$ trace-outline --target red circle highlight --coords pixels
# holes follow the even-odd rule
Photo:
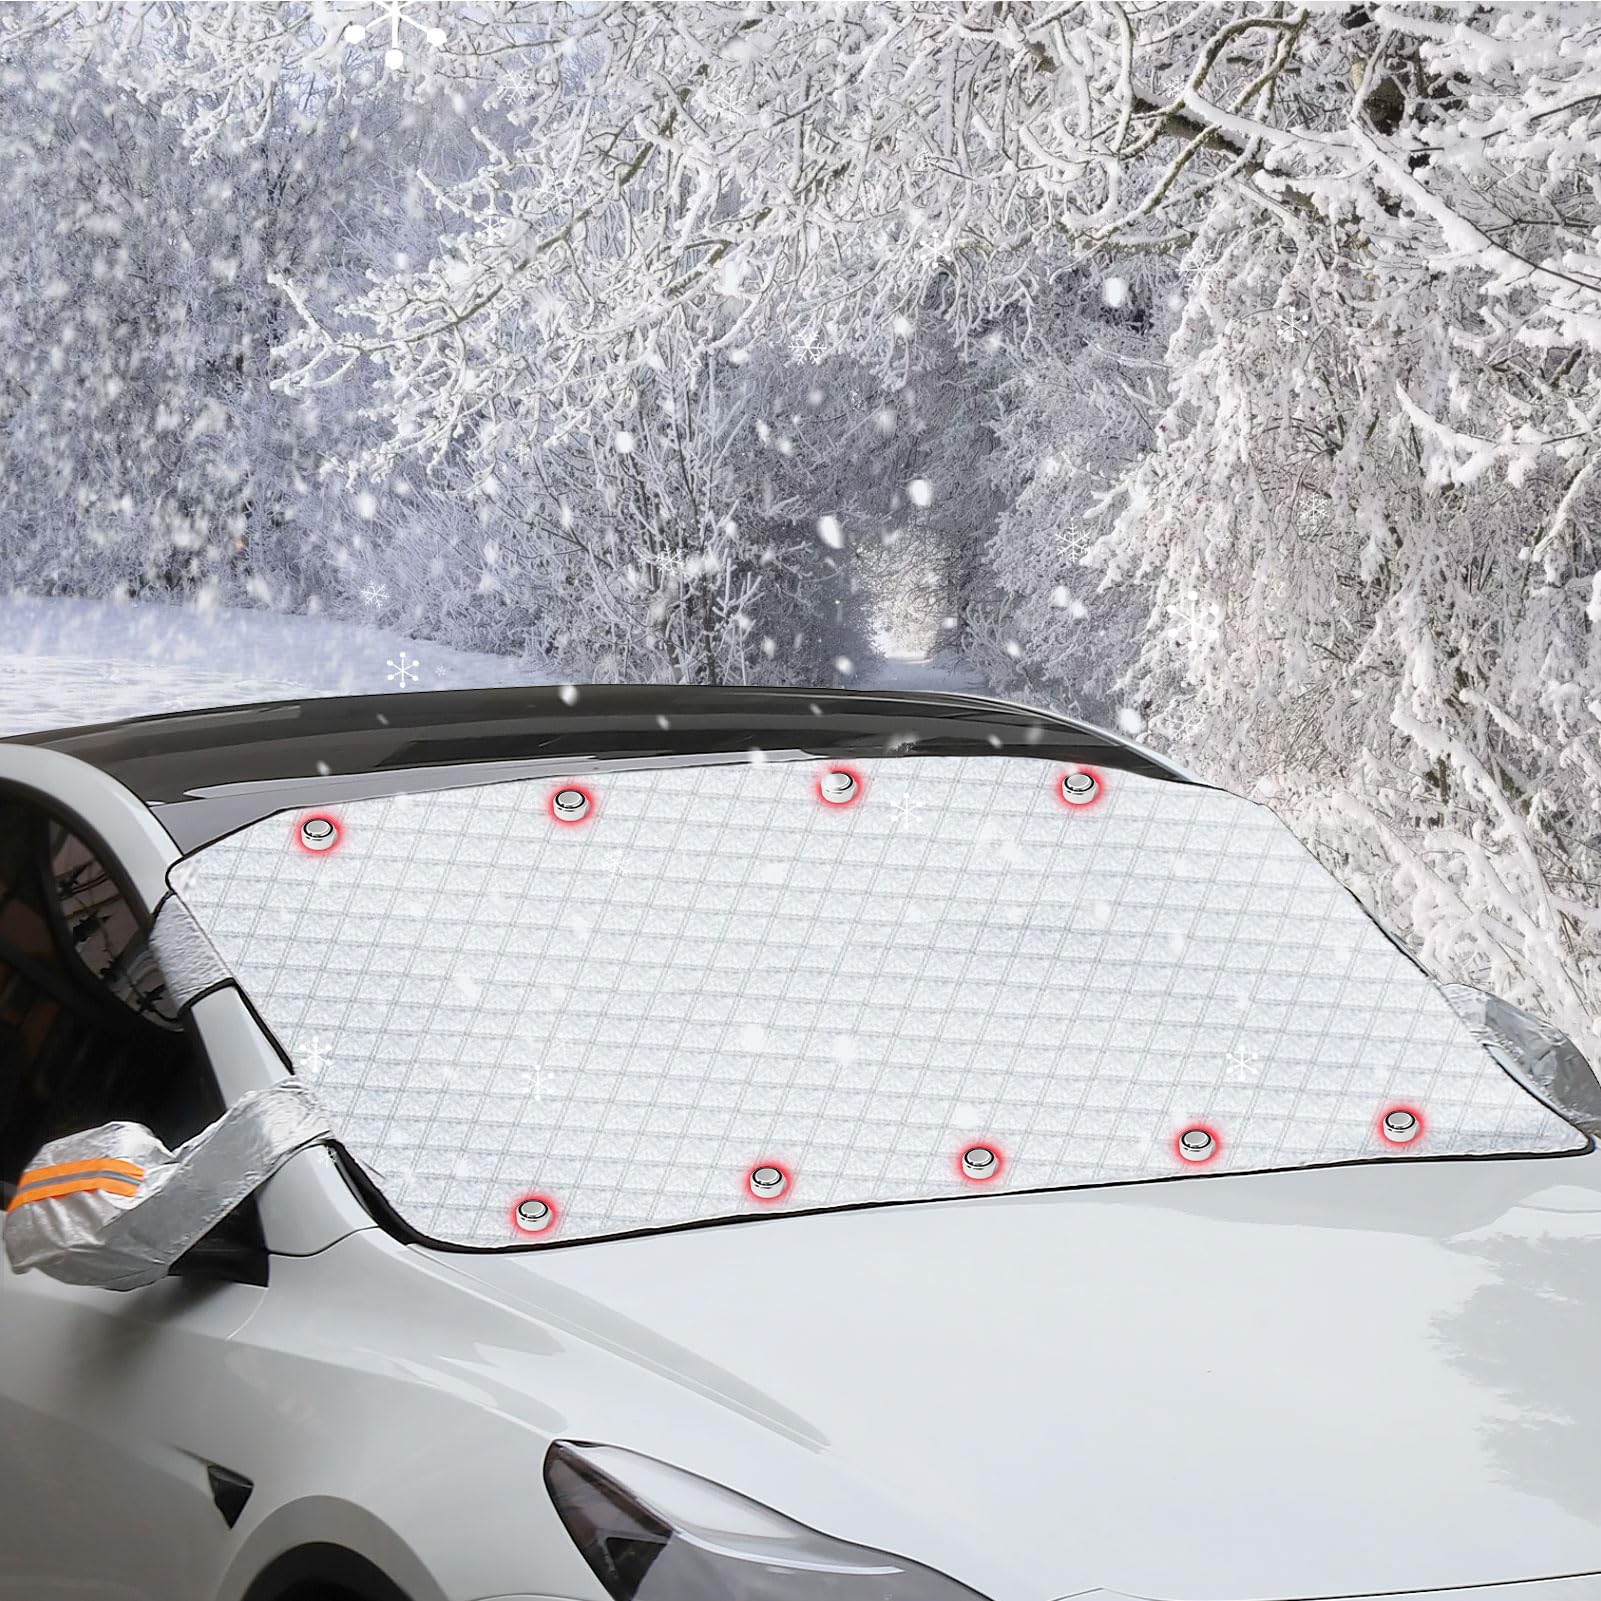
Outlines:
[[[1381,1139],[1385,1144],[1399,1148],[1417,1145],[1425,1135],[1427,1125],[1422,1113],[1415,1105],[1398,1103],[1384,1108],[1376,1117],[1375,1126]],[[1415,1120],[1414,1131],[1398,1138],[1387,1126],[1387,1119],[1394,1113],[1407,1113]]]
[[[325,857],[339,850],[345,842],[345,830],[339,818],[331,811],[316,811],[303,814],[295,819],[291,833],[291,844],[305,855],[316,857]],[[307,826],[326,822],[333,829],[333,835],[329,843],[322,845],[308,844],[305,834]]]
[[[513,1232],[526,1238],[542,1238],[553,1234],[559,1226],[560,1210],[552,1197],[544,1193],[529,1192],[518,1196],[511,1202],[508,1213]],[[548,1208],[549,1216],[548,1221],[537,1227],[531,1227],[522,1220],[519,1214],[521,1206],[530,1201],[539,1202]]]
[[[595,793],[588,785],[575,782],[562,782],[553,787],[547,799],[547,810],[553,821],[565,827],[577,827],[591,820],[597,813],[598,805]],[[564,815],[557,803],[558,797],[575,792],[583,797],[584,809],[578,816]]]
[[[1189,1122],[1174,1135],[1171,1146],[1175,1159],[1184,1168],[1203,1168],[1214,1163],[1222,1152],[1223,1142],[1220,1134],[1214,1126],[1200,1122]],[[1192,1131],[1199,1131],[1209,1136],[1213,1143],[1205,1155],[1193,1156],[1185,1154],[1181,1142],[1184,1134]]]
[[[835,762],[830,764],[819,773],[814,781],[814,792],[819,803],[828,811],[844,811],[858,805],[865,796],[867,787],[865,775],[853,765]],[[855,783],[855,791],[842,801],[827,798],[823,788],[825,776],[834,772],[846,773]]]
[[[794,1187],[794,1172],[787,1163],[771,1159],[763,1159],[752,1163],[745,1171],[744,1188],[746,1196],[760,1205],[770,1206],[782,1203],[790,1196]],[[757,1192],[753,1184],[754,1175],[762,1168],[775,1169],[782,1175],[783,1183],[775,1194],[763,1195]]]
[[[1007,1155],[998,1142],[984,1137],[967,1141],[954,1153],[953,1164],[957,1177],[965,1184],[976,1187],[987,1187],[995,1183],[1007,1166]],[[992,1169],[984,1174],[970,1171],[965,1159],[968,1153],[976,1149],[984,1149],[993,1153],[994,1161]]]
[[[1052,792],[1057,802],[1066,812],[1080,813],[1093,810],[1104,802],[1107,791],[1105,776],[1099,768],[1081,764],[1055,770],[1052,780]],[[1094,782],[1096,787],[1092,797],[1083,801],[1069,801],[1063,791],[1063,780],[1076,773],[1087,774]]]

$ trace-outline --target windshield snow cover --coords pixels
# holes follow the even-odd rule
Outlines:
[[[337,1134],[409,1225],[428,1237],[469,1245],[552,1243],[740,1215],[1359,1160],[1583,1150],[1588,1140],[1516,1084],[1471,1037],[1445,999],[1267,809],[1220,791],[1111,770],[999,755],[679,765],[403,795],[275,816],[200,850],[175,873],[185,899],[295,1064],[325,1100]]]

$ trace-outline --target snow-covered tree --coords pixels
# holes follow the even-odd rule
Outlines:
[[[1151,600],[1146,584],[1130,582],[1097,592],[1099,575],[1085,570],[1084,557],[1104,531],[1103,508],[1126,473],[1152,450],[1157,419],[1166,406],[1166,346],[1174,320],[1176,273],[1162,258],[1135,258],[1103,278],[1080,267],[1066,272],[1034,309],[1021,355],[997,393],[997,444],[985,467],[1004,500],[994,533],[980,548],[982,565],[968,585],[965,648],[988,682],[1035,700],[1059,704],[1107,725],[1140,726],[1117,686],[1132,663]]]
[[[1601,555],[1595,425],[1601,413],[1601,206],[1593,180],[1601,137],[1601,17],[1568,7],[1315,13],[1300,23],[1350,74],[1304,72],[1283,116],[1229,114],[1194,90],[1181,103],[1259,154],[1263,175],[1208,202],[1185,258],[1186,310],[1169,354],[1173,390],[1152,451],[1130,476],[1120,520],[1094,553],[1109,577],[1153,581],[1157,605],[1136,680],[1157,732],[1222,778],[1257,777],[1335,862],[1416,938],[1429,961],[1541,1007],[1594,1048],[1601,951],[1595,899],[1601,802]]]
[[[277,333],[276,400],[316,406],[337,484],[366,516],[323,546],[341,585],[386,572],[426,626],[454,637],[540,643],[603,675],[813,679],[868,618],[905,631],[921,572],[989,667],[1035,692],[1115,709],[1202,768],[1245,788],[1259,780],[1437,963],[1539,1005],[1582,1034],[1601,994],[1595,834],[1600,803],[1596,436],[1601,328],[1601,18],[1584,5],[970,4],[528,4],[409,7],[404,30],[372,3],[35,9],[5,20],[18,52],[51,27],[71,41],[69,79],[119,85],[187,143],[200,174],[274,142],[285,83],[348,117],[381,100],[463,112],[474,152],[384,151],[409,230],[394,256],[273,264],[262,289],[293,304],[292,332]],[[35,296],[17,310],[40,362],[12,385],[23,423],[54,349]],[[213,507],[228,501],[208,472],[197,446],[174,493]],[[229,406],[226,376],[196,356],[197,391]],[[924,413],[926,429],[871,435],[874,417]],[[55,279],[47,251],[16,266],[30,288]],[[239,555],[272,546],[255,521]]]
[[[114,12],[102,33],[70,15],[39,26],[41,8],[25,8],[26,27],[0,36],[0,216],[0,471],[7,497],[0,533],[0,581],[41,591],[175,595],[304,609],[341,599],[341,536],[361,537],[357,498],[331,464],[373,436],[365,387],[349,383],[306,397],[273,387],[272,354],[297,321],[277,276],[288,274],[331,294],[419,243],[405,192],[376,154],[388,150],[405,168],[451,138],[450,118],[416,105],[374,80],[358,105],[332,102],[327,87],[303,75],[278,77],[250,134],[220,132],[196,160],[181,125],[119,81],[114,71],[125,15]],[[143,48],[155,58],[178,47],[173,32],[144,31]]]

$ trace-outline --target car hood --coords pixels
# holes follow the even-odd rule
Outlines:
[[[1160,1601],[1270,1601],[1495,1584],[1601,1570],[1601,1154],[1562,1157],[1369,1164],[792,1216],[530,1253],[453,1259],[460,1272],[604,1345],[652,1382],[620,1405],[568,1410],[579,1435],[647,1452],[731,1485],[806,1523],[927,1562],[994,1596],[1062,1597],[1095,1587]]]

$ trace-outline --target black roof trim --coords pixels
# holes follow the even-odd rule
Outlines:
[[[356,779],[394,772],[399,790],[422,769],[476,767],[473,782],[492,781],[481,769],[499,763],[666,759],[759,750],[841,756],[1009,754],[1100,765],[1179,783],[1192,779],[1113,736],[1067,719],[998,701],[959,695],[814,690],[602,685],[435,691],[281,701],[168,714],[20,736],[14,741],[55,749],[102,769],[177,824],[176,808],[188,815],[177,836],[185,849],[239,825],[242,814],[213,804],[219,790],[241,785],[255,793],[248,816],[272,812],[271,785]]]

